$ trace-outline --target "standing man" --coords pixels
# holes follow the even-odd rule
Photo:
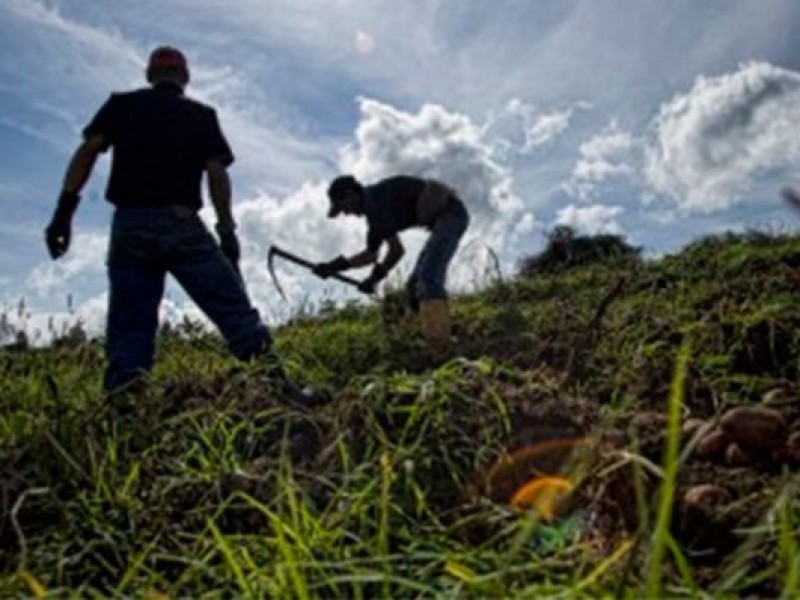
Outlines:
[[[350,174],[334,179],[327,190],[330,202],[329,219],[341,213],[366,217],[368,227],[366,249],[348,258],[340,256],[330,262],[317,264],[313,271],[323,278],[344,270],[374,264],[371,274],[358,286],[361,291],[371,293],[403,256],[405,252],[397,233],[409,228],[420,226],[430,230],[431,234],[419,256],[406,287],[410,305],[420,312],[423,333],[431,351],[440,356],[447,348],[450,338],[450,320],[445,284],[448,266],[469,223],[469,215],[463,203],[451,188],[435,180],[406,176],[395,176],[366,187]],[[384,241],[388,244],[388,251],[382,262],[378,261],[380,248]]]
[[[226,169],[235,159],[220,127],[215,110],[183,95],[190,78],[186,59],[178,49],[164,46],[153,50],[145,74],[150,87],[111,95],[83,132],[84,139],[71,158],[53,217],[45,232],[47,248],[53,260],[63,256],[70,246],[72,217],[80,201],[80,192],[91,174],[98,155],[113,147],[111,171],[106,193],[107,200],[115,206],[107,264],[110,285],[106,341],[107,366],[103,385],[107,392],[120,391],[152,370],[159,307],[163,294],[166,274],[170,272],[221,332],[231,352],[242,361],[261,357],[268,366],[268,377],[295,401],[311,404],[319,397],[296,387],[286,376],[273,350],[270,333],[251,304],[239,273],[239,246],[231,205],[231,183]],[[202,205],[201,180],[206,173],[208,192],[217,217],[218,245],[197,214]]]

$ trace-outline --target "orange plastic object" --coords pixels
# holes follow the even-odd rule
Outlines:
[[[553,520],[556,510],[561,502],[570,494],[574,487],[570,481],[564,478],[555,476],[537,477],[527,482],[514,493],[511,499],[511,505],[518,509],[535,509],[545,521],[549,522]]]

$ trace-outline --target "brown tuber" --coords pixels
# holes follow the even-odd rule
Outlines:
[[[790,435],[785,447],[784,454],[788,461],[796,465],[800,465],[800,430],[796,430]]]
[[[721,430],[745,451],[758,452],[773,452],[784,446],[788,430],[786,421],[782,414],[776,410],[760,406],[751,407],[737,407],[725,413],[720,421]]]
[[[794,403],[795,399],[787,388],[783,387],[777,387],[771,389],[762,395],[761,404],[766,407],[779,407],[788,405]]]
[[[722,459],[725,453],[726,448],[730,442],[729,438],[720,429],[715,429],[705,435],[700,440],[695,448],[694,452],[697,457],[704,460],[715,460]]]
[[[753,457],[749,454],[736,443],[732,442],[727,447],[725,451],[725,463],[731,466],[743,466],[753,462]]]
[[[698,509],[702,510],[710,507],[714,505],[724,504],[731,501],[731,497],[728,491],[720,486],[712,484],[700,484],[692,487],[685,493],[683,498],[684,504],[687,509]]]
[[[693,417],[686,420],[683,424],[681,430],[683,440],[690,441],[699,431],[701,436],[708,432],[711,427],[711,424],[702,419]]]

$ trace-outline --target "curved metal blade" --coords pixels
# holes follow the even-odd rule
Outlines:
[[[287,302],[287,298],[280,284],[274,269],[274,259],[276,248],[275,246],[271,246],[268,255],[267,262],[268,270],[275,286],[282,299]]]

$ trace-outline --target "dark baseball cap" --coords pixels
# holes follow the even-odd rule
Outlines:
[[[334,218],[343,211],[341,204],[342,200],[351,192],[361,193],[363,187],[357,179],[351,175],[344,175],[336,178],[332,181],[328,188],[327,194],[330,201],[330,208],[328,214],[328,218]]]
[[[337,216],[342,212],[342,208],[339,203],[339,202],[335,200],[331,200],[330,207],[328,213],[328,218],[333,218]]]

